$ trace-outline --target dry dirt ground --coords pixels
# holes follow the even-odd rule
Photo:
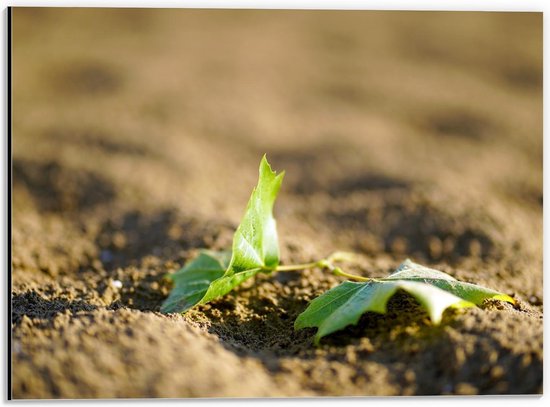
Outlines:
[[[543,345],[542,280],[542,14],[449,13],[23,9],[13,11],[13,83],[12,390],[14,398],[208,397],[470,394],[542,393]],[[292,323],[310,300],[342,280],[317,270],[258,277],[225,297],[183,315],[161,315],[158,310],[169,289],[161,277],[178,269],[201,248],[227,248],[257,179],[258,164],[264,152],[275,170],[287,170],[276,208],[283,263],[315,261],[338,249],[359,252],[362,261],[347,268],[368,277],[386,275],[407,257],[465,280],[496,289],[517,297],[518,306],[493,301],[480,308],[447,313],[441,326],[433,327],[417,304],[403,293],[392,299],[388,315],[365,314],[358,325],[326,337],[318,348],[312,347],[313,329],[294,332]]]

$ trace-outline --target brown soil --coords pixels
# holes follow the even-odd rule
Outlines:
[[[542,393],[543,358],[542,213],[542,13],[441,13],[19,9],[13,13],[13,181],[12,390],[14,398],[213,397]],[[312,346],[313,329],[294,332],[293,321],[312,299],[341,280],[318,270],[258,277],[223,298],[183,315],[161,315],[158,310],[168,291],[162,275],[178,269],[201,248],[227,248],[257,177],[257,166],[264,151],[275,169],[288,171],[276,206],[283,264],[316,260],[336,250],[355,250],[363,259],[352,271],[369,276],[386,275],[407,257],[455,276],[516,296],[519,306],[493,301],[480,308],[447,313],[441,326],[431,326],[425,313],[405,294],[393,298],[388,315],[365,314],[359,324],[324,338],[319,349]]]

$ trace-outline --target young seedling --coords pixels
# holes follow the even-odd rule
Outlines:
[[[176,273],[168,275],[175,285],[160,309],[164,313],[184,313],[196,305],[207,303],[226,294],[243,282],[259,273],[268,273],[318,268],[325,269],[347,280],[313,300],[306,309],[295,321],[295,329],[310,327],[318,328],[314,341],[317,345],[321,338],[352,324],[357,324],[362,314],[369,311],[385,313],[388,301],[399,289],[415,297],[426,310],[432,323],[439,324],[446,308],[462,308],[480,305],[487,299],[498,299],[514,304],[515,300],[508,295],[477,285],[459,281],[447,274],[406,260],[389,276],[382,278],[368,278],[346,273],[334,263],[354,259],[354,254],[337,252],[327,258],[312,263],[292,265],[280,265],[278,240],[275,220],[273,216],[273,206],[283,179],[284,172],[278,175],[272,170],[264,154],[260,164],[258,185],[253,190],[243,218],[234,235],[232,250],[219,252],[205,250]]]

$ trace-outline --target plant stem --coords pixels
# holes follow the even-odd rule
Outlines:
[[[297,271],[314,268],[324,266],[323,261],[317,261],[319,262],[314,262],[302,264],[292,265],[279,266],[273,271]]]
[[[337,267],[332,270],[332,271],[334,275],[345,277],[351,280],[362,282],[367,282],[373,280],[370,278],[350,274],[343,271],[338,267]]]
[[[347,273],[342,270],[338,267],[335,267],[330,260],[330,256],[329,258],[314,262],[302,264],[292,265],[279,266],[272,270],[276,272],[279,271],[283,272],[292,271],[299,271],[314,268],[327,269],[335,275],[347,278],[347,279],[355,281],[364,282],[371,281],[371,279],[366,277],[359,276]]]

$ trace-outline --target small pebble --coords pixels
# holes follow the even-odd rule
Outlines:
[[[112,281],[111,282],[111,286],[114,288],[118,289],[122,288],[123,285],[121,281],[119,280],[114,280]]]
[[[542,303],[540,299],[537,296],[533,295],[529,297],[529,303],[533,305],[542,305]]]

